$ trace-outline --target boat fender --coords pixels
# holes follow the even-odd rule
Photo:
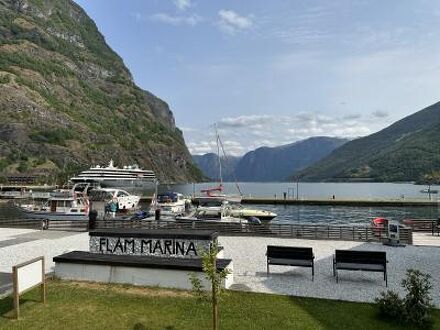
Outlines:
[[[49,228],[49,219],[43,219],[42,222],[42,230],[48,230]]]
[[[256,225],[261,225],[261,221],[258,217],[252,216],[248,218],[248,222],[251,224]]]

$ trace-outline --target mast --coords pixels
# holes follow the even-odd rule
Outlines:
[[[222,174],[222,168],[220,152],[220,137],[218,131],[217,123],[215,124],[216,138],[217,149],[218,161],[219,165],[220,187],[223,187]]]

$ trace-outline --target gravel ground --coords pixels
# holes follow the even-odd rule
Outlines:
[[[74,250],[88,250],[88,233],[83,233],[79,234],[70,232],[40,231],[25,229],[8,229],[0,228],[0,247],[2,242],[6,242],[11,244],[0,248],[0,296],[11,291],[12,285],[12,266],[29,260],[36,257],[45,256],[46,273],[53,271],[54,265],[52,257]]]
[[[224,247],[224,257],[233,259],[234,271],[234,282],[233,289],[270,293],[365,302],[373,302],[380,292],[391,288],[404,296],[404,292],[400,284],[405,275],[407,269],[413,268],[431,274],[433,287],[431,292],[436,306],[440,308],[440,247],[421,246],[391,247],[376,243],[369,243],[345,241],[338,241],[287,239],[252,237],[222,237],[218,240]],[[388,289],[385,285],[382,273],[353,271],[339,271],[339,283],[336,283],[332,273],[332,256],[335,249],[348,249],[386,251],[388,261]],[[312,283],[310,268],[283,266],[270,266],[271,275],[266,275],[266,259],[265,254],[267,245],[277,245],[307,247],[312,247],[315,255],[315,278]]]
[[[388,267],[388,288],[404,294],[400,284],[405,275],[406,269],[414,268],[432,275],[431,281],[433,285],[432,294],[436,306],[440,308],[440,247],[420,246],[391,247],[380,244],[344,241],[308,240],[253,237],[222,237],[218,240],[224,247],[224,257],[233,259],[234,269],[234,282],[233,289],[270,293],[366,302],[372,302],[379,292],[387,289],[384,282],[382,273],[347,271],[340,271],[338,285],[332,275],[332,256],[335,249],[352,249],[386,251],[389,262]],[[2,229],[0,231],[0,295],[10,291],[11,287],[11,270],[14,265],[42,255],[46,256],[46,272],[52,271],[54,266],[52,260],[54,256],[74,250],[81,250],[88,251],[88,233],[81,233],[46,231],[38,231],[26,229]],[[311,268],[280,266],[271,266],[271,275],[266,275],[266,259],[265,254],[267,245],[278,245],[312,247],[315,255],[315,280],[311,281]]]

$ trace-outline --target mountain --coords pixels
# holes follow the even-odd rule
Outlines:
[[[348,141],[345,139],[326,137],[314,137],[290,144],[276,147],[262,147],[247,153],[241,158],[236,167],[235,172],[239,181],[255,181],[260,182],[283,181],[294,174],[297,171],[302,169],[326,156],[334,150]]]
[[[329,137],[314,137],[300,141],[291,144],[275,147],[262,147],[247,153],[242,157],[228,157],[228,161],[222,158],[223,177],[224,181],[252,181],[259,182],[282,181],[286,180],[296,172],[328,155],[332,151],[348,141],[349,140]],[[213,179],[218,178],[218,155],[211,153],[203,155],[192,155],[195,162],[206,176]]]
[[[79,6],[70,0],[0,0],[0,116],[0,172],[24,172],[41,169],[64,174],[74,173],[92,164],[107,164],[111,158],[120,166],[136,163],[143,168],[153,169],[162,181],[190,181],[200,179],[202,175],[193,163],[180,131],[175,125],[173,114],[166,103],[149,92],[136,86],[129,71],[121,59],[106,43],[95,24]]]
[[[194,161],[199,168],[206,177],[212,180],[217,181],[219,177],[219,158],[217,154],[211,153],[201,155],[192,155]],[[224,181],[235,181],[235,168],[237,164],[241,157],[236,157],[228,156],[227,159],[223,157],[221,158],[222,164],[222,175]]]
[[[377,181],[415,181],[426,175],[440,170],[440,102],[439,102],[400,120],[388,127],[374,134],[348,142],[325,158],[300,173],[303,180],[318,181],[362,180]]]

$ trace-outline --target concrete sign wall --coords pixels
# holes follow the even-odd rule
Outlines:
[[[90,252],[103,254],[126,255],[135,255],[167,257],[176,257],[185,258],[198,257],[201,251],[210,249],[209,248],[211,241],[201,240],[195,240],[164,238],[146,238],[124,237],[91,236],[89,241],[90,247]]]
[[[90,232],[89,249],[90,253],[120,255],[150,256],[180,258],[193,258],[200,257],[200,252],[209,250],[211,243],[217,240],[217,233],[204,231],[198,232],[187,232],[179,230],[150,230],[146,231],[120,230],[99,230]]]

